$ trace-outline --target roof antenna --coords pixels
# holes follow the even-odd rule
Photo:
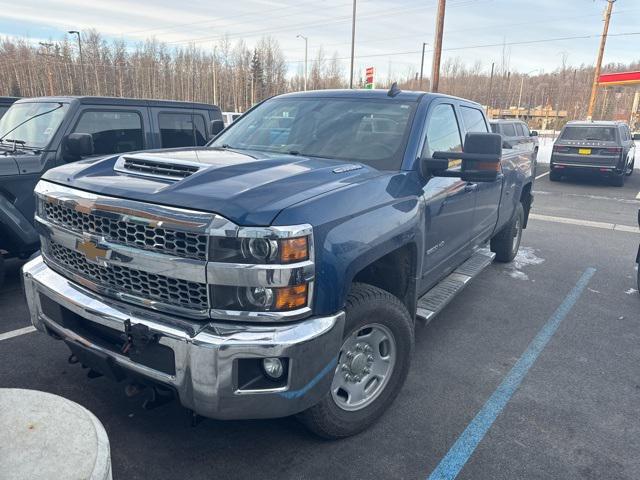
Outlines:
[[[387,94],[390,97],[394,97],[401,93],[401,89],[397,86],[397,82],[393,82]]]

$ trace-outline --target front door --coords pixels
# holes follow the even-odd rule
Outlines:
[[[433,177],[426,182],[423,192],[426,207],[425,216],[425,224],[426,237],[422,277],[422,291],[426,290],[451,271],[460,262],[455,258],[464,254],[470,241],[470,230],[475,204],[475,190],[459,178]],[[429,157],[436,151],[462,151],[462,142],[461,131],[454,105],[445,101],[432,105],[428,114],[424,146],[422,152],[422,157]],[[460,160],[451,160],[449,170],[460,170]]]

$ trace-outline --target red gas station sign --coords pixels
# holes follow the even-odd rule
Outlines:
[[[628,72],[608,73],[600,75],[598,81],[599,85],[607,86],[612,85],[623,85],[640,84],[640,71],[631,71],[633,72]]]
[[[369,89],[373,89],[374,85],[374,67],[367,67],[365,72],[366,76],[365,83],[365,88]]]

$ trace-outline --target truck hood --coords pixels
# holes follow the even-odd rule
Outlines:
[[[18,165],[14,156],[10,155],[6,155],[0,152],[0,176],[4,176],[15,175],[19,174]]]
[[[279,212],[289,206],[335,189],[361,182],[382,174],[377,170],[359,163],[300,156],[208,148],[207,147],[148,151],[73,163],[50,170],[44,175],[44,179],[95,193],[171,206],[218,213],[239,225],[252,226],[270,225]],[[114,167],[121,164],[124,159],[136,161],[151,161],[169,165],[181,163],[198,166],[198,171],[185,178],[170,180],[160,177],[142,175]]]

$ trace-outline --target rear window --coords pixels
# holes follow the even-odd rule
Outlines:
[[[487,127],[485,122],[483,113],[478,109],[462,106],[461,109],[462,116],[467,132],[488,132]]]
[[[505,123],[501,125],[503,135],[509,137],[515,137],[516,133],[514,124],[510,123]]]
[[[207,143],[205,121],[201,115],[188,113],[160,113],[158,117],[161,139],[162,148],[167,148],[197,146],[201,146]]]
[[[617,140],[616,133],[616,126],[609,127],[597,126],[567,126],[561,134],[560,139],[565,140],[588,141],[602,141],[611,142]]]

